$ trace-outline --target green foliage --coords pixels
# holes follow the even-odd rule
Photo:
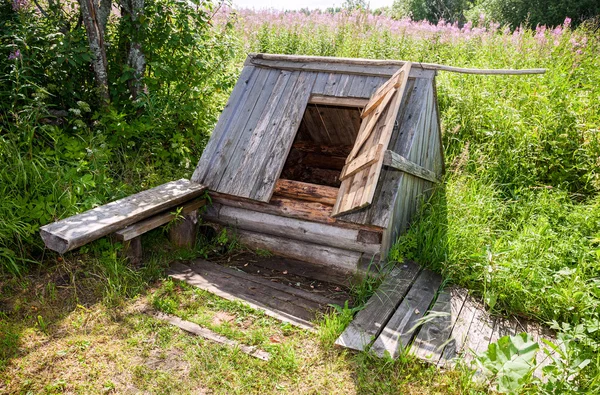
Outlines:
[[[470,9],[473,4],[471,0],[395,0],[392,6],[391,13],[394,18],[410,18],[416,21],[426,20],[432,23],[436,24],[441,20],[448,22],[465,22],[464,12]]]
[[[496,386],[497,392],[515,394],[519,393],[524,385],[528,382],[535,365],[535,357],[540,345],[528,334],[522,333],[515,336],[506,336],[501,338],[495,343],[491,343],[486,351],[477,357],[478,363],[492,376],[491,380]]]

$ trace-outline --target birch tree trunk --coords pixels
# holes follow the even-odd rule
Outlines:
[[[108,79],[106,51],[104,37],[106,26],[111,9],[111,0],[99,0],[99,3],[94,0],[79,0],[84,25],[86,30],[89,46],[93,56],[92,65],[100,99],[105,104],[109,103],[110,99],[108,87]]]
[[[129,44],[127,60],[128,66],[132,68],[134,73],[133,79],[129,81],[129,89],[133,100],[137,99],[141,93],[147,93],[147,88],[143,81],[146,68],[146,61],[141,42],[140,36],[142,32],[141,27],[140,18],[144,12],[144,0],[124,0],[122,9],[129,14],[131,23],[131,35]]]

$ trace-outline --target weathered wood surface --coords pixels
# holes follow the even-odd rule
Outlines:
[[[269,286],[265,286],[254,281],[257,277],[230,268],[226,274],[216,265],[206,261],[197,260],[189,265],[178,263],[172,264],[168,272],[169,276],[210,292],[225,299],[235,301],[244,301],[251,307],[263,311],[268,315],[278,319],[295,325],[305,329],[312,329],[311,321],[314,317],[314,312],[320,308],[318,303],[278,290]]]
[[[394,152],[390,150],[386,150],[384,156],[384,165],[391,167],[398,170],[406,172],[415,176],[434,183],[440,181],[440,177],[433,172],[405,158],[401,155]]]
[[[464,301],[464,293],[455,286],[449,289],[441,290],[438,295],[437,300],[426,316],[427,320],[420,329],[411,348],[411,353],[423,360],[436,364],[440,359],[445,346],[451,336],[453,327]]]
[[[424,269],[419,275],[414,283],[374,343],[372,349],[375,354],[382,357],[387,352],[393,358],[397,358],[409,345],[421,320],[428,309],[441,283],[442,279],[438,274]]]
[[[173,246],[178,247],[192,248],[195,246],[197,234],[198,217],[196,209],[187,214],[186,214],[169,228],[169,240]]]
[[[251,53],[248,55],[249,63],[256,64],[262,64],[268,62],[289,62],[302,63],[298,66],[303,70],[312,70],[322,66],[324,71],[333,68],[346,72],[345,68],[351,66],[363,66],[379,67],[383,70],[386,67],[392,66],[392,70],[396,70],[408,62],[400,60],[381,60],[316,56],[268,54],[258,53]],[[439,64],[419,62],[417,70],[424,70],[445,71],[468,74],[491,75],[512,75],[541,74],[545,73],[546,69],[479,69],[449,66]],[[393,75],[393,71],[389,75]]]
[[[360,351],[365,350],[378,335],[385,325],[392,314],[411,286],[412,282],[419,272],[420,268],[416,263],[408,262],[394,268],[387,276],[375,294],[369,300],[363,310],[359,311],[354,319],[336,341],[336,345]]]
[[[274,195],[296,198],[302,200],[317,202],[333,206],[337,197],[338,190],[337,188],[289,180],[279,179],[276,183],[274,191]]]
[[[465,289],[465,298],[461,307],[452,331],[451,339],[446,346],[438,363],[438,366],[453,366],[457,357],[464,355],[464,346],[467,340],[472,321],[475,316],[478,306],[467,294]]]
[[[318,94],[312,94],[309,99],[309,104],[327,105],[336,106],[351,107],[362,108],[368,103],[367,99],[352,97],[326,96]]]
[[[359,241],[359,230],[343,228],[325,224],[278,216],[261,212],[227,206],[223,206],[218,209],[208,211],[205,215],[205,219],[225,225],[234,229],[239,229],[306,242],[323,246],[333,247],[353,251],[364,252],[370,255],[374,255],[380,253],[380,244],[370,244]]]
[[[189,321],[183,320],[179,317],[159,312],[145,311],[151,316],[161,321],[164,321],[185,331],[208,340],[225,345],[234,349],[238,349],[243,352],[253,357],[266,361],[270,360],[270,354],[253,346],[249,346],[227,338],[197,324]]]
[[[171,221],[176,218],[177,209],[173,207],[173,210],[159,214],[147,219],[126,227],[114,233],[116,239],[120,241],[125,241],[130,240]],[[186,215],[206,205],[206,199],[196,199],[181,206],[180,215]]]
[[[360,260],[363,253],[334,247],[290,239],[286,237],[282,237],[242,230],[237,230],[236,235],[241,243],[250,247],[258,249],[267,250],[277,255],[305,261],[316,264],[327,265],[352,273],[357,271]]]
[[[351,150],[353,146],[330,146],[326,145],[318,144],[308,141],[299,141],[294,143],[294,148],[300,150],[300,151],[316,153],[333,156],[342,157],[346,157]]]
[[[130,196],[104,205],[82,213],[41,227],[40,234],[47,247],[60,253],[64,253],[68,251],[107,235],[143,219],[197,197],[203,193],[206,187],[188,180],[180,179]]]
[[[342,180],[353,175],[367,167],[377,161],[382,154],[383,150],[383,145],[379,144],[373,146],[368,150],[364,152],[352,161],[345,166],[342,171],[340,177]]]
[[[129,240],[123,242],[123,249],[121,253],[127,260],[131,265],[136,266],[140,265],[142,260],[143,254],[142,244],[141,241],[141,237],[136,237]]]

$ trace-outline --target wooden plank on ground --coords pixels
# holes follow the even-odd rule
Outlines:
[[[176,218],[177,214],[182,215],[188,214],[206,205],[206,199],[197,199],[180,206],[181,209],[178,214],[175,209],[159,214],[147,219],[126,227],[114,233],[117,240],[122,241],[127,241],[132,239],[169,222]]]
[[[183,320],[179,317],[158,312],[146,311],[151,316],[159,320],[164,321],[181,329],[192,334],[199,336],[211,341],[237,349],[253,357],[266,361],[270,360],[270,354],[253,346],[249,346],[227,338],[197,324],[192,322]]]
[[[274,191],[275,195],[284,196],[331,205],[333,206],[337,197],[338,188],[284,179],[279,179],[276,183]]]
[[[287,322],[305,329],[312,329],[311,321],[314,317],[314,312],[309,311],[303,306],[297,304],[297,298],[289,294],[280,292],[271,288],[265,289],[256,286],[254,282],[248,282],[241,279],[237,276],[226,275],[207,266],[187,265],[180,263],[171,264],[168,274],[172,278],[180,280],[231,301],[242,301],[246,303],[252,308],[262,311],[266,314],[282,321]]]
[[[432,363],[437,364],[450,337],[452,330],[464,301],[463,294],[457,287],[451,287],[440,292],[434,305],[428,313],[426,322],[419,331],[411,348],[411,353],[421,359]]]
[[[266,250],[278,255],[295,259],[307,261],[313,263],[331,266],[351,273],[356,272],[362,253],[354,251],[290,239],[286,237],[281,237],[275,236],[243,230],[237,230],[236,235],[241,243],[247,246],[258,249]]]
[[[162,211],[200,196],[206,188],[202,184],[197,184],[185,179],[176,180],[87,211],[83,213],[40,227],[41,236],[47,247],[60,253],[64,253],[68,251],[81,246]]]
[[[384,154],[384,165],[391,167],[398,170],[403,171],[410,174],[425,180],[432,182],[439,182],[440,180],[437,174],[413,162],[394,152],[390,150],[386,150]]]
[[[471,323],[477,309],[477,305],[470,296],[466,295],[466,290],[464,290],[465,294],[465,299],[457,319],[453,328],[450,340],[446,346],[439,361],[438,366],[443,367],[449,367],[453,365],[455,361],[455,358],[462,354],[464,349],[464,345],[468,336]]]
[[[372,351],[378,356],[383,357],[387,351],[393,359],[398,357],[402,351],[406,349],[410,342],[420,321],[428,309],[442,281],[442,277],[438,274],[428,270],[423,270],[420,274],[411,288],[377,338],[372,347]]]
[[[337,340],[335,344],[344,347],[360,351],[365,350],[378,335],[387,322],[406,293],[409,289],[420,270],[419,266],[413,262],[407,262],[396,267],[388,274],[376,293],[369,300],[364,309],[360,311]]]
[[[491,338],[493,333],[493,320],[488,313],[484,310],[484,306],[482,303],[478,303],[463,349],[464,349],[464,362],[469,363],[474,360],[477,355],[487,350]]]

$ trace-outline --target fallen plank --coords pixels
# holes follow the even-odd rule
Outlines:
[[[364,309],[360,311],[337,340],[335,344],[344,347],[360,351],[365,350],[368,346],[378,335],[410,287],[420,270],[419,266],[413,262],[408,262],[394,268],[387,276],[375,294],[369,300]]]
[[[449,367],[453,365],[456,358],[462,354],[464,350],[464,345],[468,336],[470,327],[475,313],[477,309],[477,305],[470,296],[466,295],[468,291],[464,290],[465,295],[464,302],[460,308],[460,313],[459,313],[453,328],[450,340],[446,346],[438,363],[438,366],[443,367]]]
[[[383,357],[388,352],[393,359],[397,358],[403,350],[407,348],[419,324],[419,322],[427,311],[440,285],[442,280],[441,276],[428,270],[423,270],[418,277],[413,285],[372,346],[372,350],[377,356]]]
[[[229,339],[195,323],[183,320],[178,317],[158,312],[153,312],[147,311],[151,316],[159,320],[167,322],[185,331],[212,341],[221,344],[236,348],[245,353],[253,357],[266,361],[270,360],[270,355],[269,353],[251,346],[245,345],[236,341]]]
[[[421,359],[432,363],[437,364],[448,341],[464,300],[464,294],[456,286],[439,292],[436,302],[427,315],[428,319],[426,323],[420,329],[411,348],[411,353]]]
[[[63,253],[100,238],[155,214],[199,196],[205,191],[205,186],[181,179],[130,196],[41,227],[40,234],[46,246],[55,252]]]
[[[179,263],[174,263],[168,271],[169,276],[175,279],[183,281],[228,300],[245,302],[252,308],[259,310],[272,317],[312,331],[312,325],[310,321],[314,317],[314,313],[296,304],[297,298],[289,294],[284,294],[270,288],[265,290],[251,282],[245,281],[236,276],[229,276],[219,272],[205,268],[197,268]],[[318,304],[314,303],[312,308],[318,308]]]
[[[485,310],[483,304],[479,304],[476,309],[463,349],[465,350],[463,357],[464,362],[469,363],[474,360],[476,356],[486,351],[493,333],[493,320]]]
[[[161,213],[132,225],[126,227],[114,233],[117,240],[122,241],[130,240],[149,231],[165,224],[175,219],[177,215],[174,209],[173,211]],[[183,215],[188,214],[197,209],[206,205],[206,199],[197,199],[188,203],[184,204],[178,214]]]

